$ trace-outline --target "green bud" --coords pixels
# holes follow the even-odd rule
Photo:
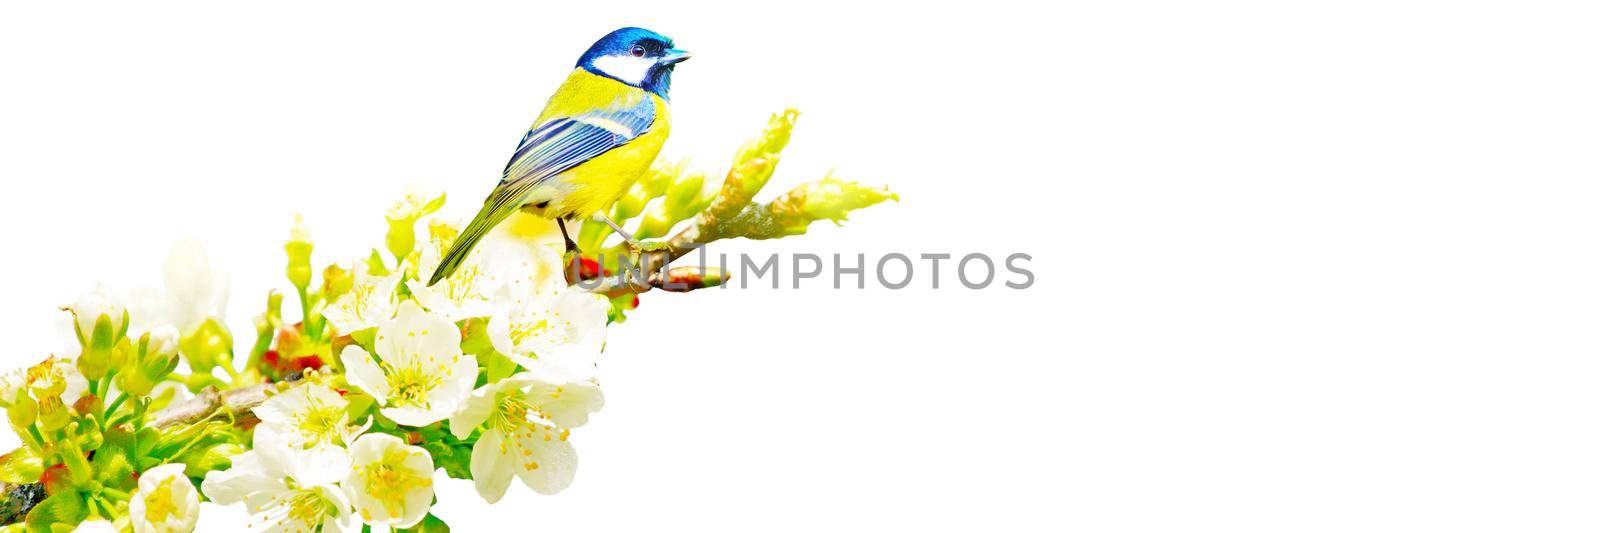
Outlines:
[[[107,347],[116,345],[117,339],[124,335],[128,326],[128,312],[119,299],[115,297],[107,287],[100,285],[94,290],[81,296],[72,306],[63,309],[73,314],[75,330],[80,344],[87,349],[90,345],[99,344]],[[106,329],[101,333],[102,319]]]
[[[219,364],[229,363],[231,359],[233,340],[226,326],[214,318],[206,321],[192,333],[182,339],[180,346],[180,351],[189,364],[190,368],[197,373],[208,373]]]
[[[12,402],[10,409],[7,410],[8,417],[13,426],[17,428],[25,428],[34,424],[37,418],[38,412],[38,404],[24,391],[20,391]]]
[[[305,226],[301,217],[296,216],[294,224],[291,229],[291,238],[285,245],[285,249],[288,259],[286,274],[291,284],[301,291],[305,290],[310,284],[312,273],[310,258],[314,247],[310,239],[309,229]]]
[[[77,367],[86,379],[93,381],[97,381],[106,375],[112,364],[112,352],[116,344],[116,339],[113,339],[113,323],[109,317],[102,315],[94,323],[92,332],[89,336],[90,342],[83,347],[83,351],[77,360]]]
[[[640,183],[652,198],[664,195],[681,174],[687,165],[687,159],[674,162],[656,165],[651,168],[640,178]]]
[[[165,326],[147,333],[140,338],[131,370],[118,375],[118,384],[126,392],[142,396],[148,394],[152,388],[174,370],[179,360],[180,339],[176,328]]]
[[[156,382],[150,379],[142,372],[127,372],[119,374],[116,379],[118,387],[127,393],[141,396],[149,393],[154,387]]]
[[[403,261],[415,250],[416,240],[416,224],[421,218],[438,210],[444,204],[445,196],[441,194],[431,199],[419,191],[414,190],[407,193],[406,197],[395,203],[385,216],[389,226],[385,241],[388,251],[399,261]]]
[[[643,186],[635,185],[621,198],[615,203],[612,210],[611,219],[620,224],[640,214],[653,196]]]
[[[672,215],[666,203],[659,203],[652,206],[641,220],[640,224],[633,234],[636,239],[650,239],[666,235],[677,221]]]
[[[789,141],[793,126],[798,117],[798,110],[788,109],[783,112],[772,116],[766,129],[761,136],[746,143],[737,154],[730,175],[730,182],[739,187],[742,198],[749,199],[763,188],[771,176],[779,154],[786,146]],[[732,179],[736,174],[739,179]]]
[[[284,294],[276,290],[271,290],[268,295],[266,312],[264,316],[268,317],[269,323],[267,327],[269,331],[276,329],[278,323],[282,323],[282,304],[284,300]]]
[[[675,182],[669,189],[664,201],[667,211],[680,220],[695,212],[691,208],[701,194],[704,182],[704,173],[696,172]]]
[[[415,247],[416,242],[415,233],[415,227],[416,219],[404,219],[400,220],[388,219],[389,225],[385,240],[386,247],[391,254],[399,260],[404,260]]]
[[[792,235],[804,234],[809,223],[819,220],[828,220],[838,224],[846,220],[849,212],[889,200],[899,200],[898,196],[884,188],[866,187],[854,182],[839,180],[830,176],[821,180],[802,184],[769,204],[772,219],[781,229],[783,234]]]

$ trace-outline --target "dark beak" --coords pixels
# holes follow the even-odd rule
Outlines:
[[[686,51],[677,49],[671,49],[666,51],[664,55],[658,60],[658,64],[665,66],[672,65],[685,61],[692,57],[692,54]]]

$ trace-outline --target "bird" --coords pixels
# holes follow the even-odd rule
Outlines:
[[[634,239],[600,211],[618,200],[652,165],[670,132],[669,90],[675,66],[691,57],[689,52],[675,48],[673,40],[653,31],[636,27],[623,27],[600,38],[580,56],[574,68],[518,144],[499,181],[478,212],[444,254],[427,285],[431,286],[455,273],[477,243],[488,232],[518,210],[558,222],[568,253],[578,249],[566,228],[566,222],[594,218],[603,221],[631,244]]]

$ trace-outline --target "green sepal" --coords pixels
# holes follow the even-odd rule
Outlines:
[[[390,273],[389,269],[385,263],[382,255],[377,249],[373,249],[366,262],[368,274],[375,276],[384,276]]]
[[[516,363],[503,354],[494,349],[493,344],[487,335],[486,321],[479,319],[472,319],[465,323],[467,334],[461,345],[463,352],[474,355],[477,359],[479,365],[485,369],[485,376],[481,376],[478,386],[498,381],[515,373],[518,367]]]

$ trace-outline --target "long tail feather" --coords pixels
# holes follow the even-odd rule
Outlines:
[[[509,209],[496,205],[498,202],[487,202],[483,208],[459,235],[443,258],[431,277],[428,286],[432,286],[453,274],[461,265],[478,242],[491,230],[515,211],[515,207]]]

